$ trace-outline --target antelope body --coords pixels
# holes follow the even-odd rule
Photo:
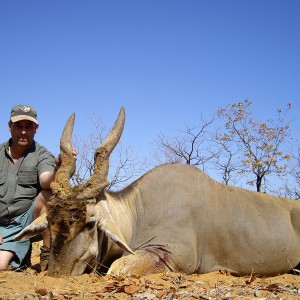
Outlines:
[[[194,166],[178,164],[162,165],[152,170],[118,193],[107,191],[108,158],[110,154],[118,142],[122,132],[125,120],[125,114],[122,108],[113,129],[95,154],[95,172],[84,185],[71,187],[69,181],[75,169],[75,162],[71,152],[72,147],[71,140],[74,116],[70,118],[65,127],[61,140],[61,150],[62,164],[52,185],[53,196],[47,212],[47,219],[37,220],[26,228],[19,234],[18,238],[29,237],[40,233],[49,226],[51,232],[52,242],[48,273],[53,276],[74,276],[93,271],[106,271],[110,274],[122,274],[139,276],[154,273],[173,271],[187,273],[206,273],[214,270],[225,269],[237,275],[257,274],[262,275],[274,275],[288,272],[297,266],[300,262],[300,202],[224,185],[215,181]]]

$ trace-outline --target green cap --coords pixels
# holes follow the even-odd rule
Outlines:
[[[11,118],[10,118],[12,122],[17,122],[23,120],[28,120],[38,124],[37,117],[37,113],[35,109],[33,107],[25,105],[16,105],[12,108],[11,113]]]

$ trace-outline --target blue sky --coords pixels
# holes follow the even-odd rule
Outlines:
[[[84,137],[92,130],[91,117],[93,113],[100,117],[108,128],[112,125],[121,106],[125,106],[127,118],[122,141],[136,149],[141,156],[145,156],[158,133],[174,134],[175,130],[199,124],[201,114],[208,120],[218,108],[247,98],[254,102],[255,117],[262,119],[274,118],[277,108],[283,108],[290,102],[294,105],[291,114],[293,133],[299,139],[300,117],[300,0],[272,0],[234,1],[168,0],[134,1],[118,0],[102,1],[54,0],[50,1],[24,0],[0,1],[0,139],[4,142],[9,136],[7,124],[11,107],[15,104],[27,104],[35,106],[38,111],[40,130],[36,139],[54,153],[58,153],[60,135],[66,120],[72,112],[76,112],[76,122],[74,134]]]

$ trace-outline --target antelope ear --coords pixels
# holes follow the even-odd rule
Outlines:
[[[112,239],[116,244],[124,250],[132,254],[134,254],[133,250],[130,249],[118,227],[112,218],[109,212],[106,204],[102,203],[105,201],[101,201],[101,210],[102,215],[98,224],[98,228],[106,233],[108,237]]]
[[[29,239],[42,233],[48,228],[48,222],[46,218],[46,213],[43,214],[36,219],[29,225],[23,229],[20,233],[16,235],[14,239],[17,240]]]

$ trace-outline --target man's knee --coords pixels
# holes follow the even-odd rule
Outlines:
[[[0,271],[7,270],[11,261],[13,258],[14,254],[12,252],[8,251],[1,250],[0,253]]]

